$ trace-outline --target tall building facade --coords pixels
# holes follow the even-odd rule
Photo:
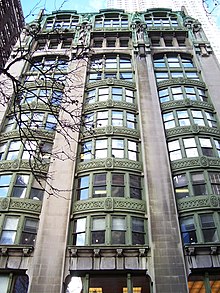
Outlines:
[[[4,0],[0,1],[0,24],[1,22],[0,29],[0,66],[3,67],[7,60],[10,55],[12,49],[15,44],[18,37],[24,24],[23,12],[22,11],[20,0]]]
[[[206,10],[205,11],[204,1],[196,0],[162,0],[164,1],[156,0],[129,0],[131,1],[123,0],[107,0],[107,8],[115,8],[124,9],[129,12],[140,11],[145,11],[146,9],[157,8],[169,8],[175,11],[179,11],[184,6],[188,14],[194,18],[199,20],[201,22],[204,31],[206,35],[214,50],[219,62],[220,62],[220,30],[217,26],[215,20],[211,14],[208,14]]]
[[[43,13],[27,27],[14,49],[11,59],[10,73],[17,78],[17,86],[7,106],[1,103],[0,188],[0,292],[58,293],[63,292],[106,293],[114,291],[119,293],[151,293],[220,292],[220,126],[219,122],[220,106],[219,100],[220,70],[210,45],[198,21],[181,12],[173,12],[169,9],[152,9],[142,13],[126,13],[122,10],[105,9],[97,13],[79,14],[75,11],[57,11],[48,15]]]

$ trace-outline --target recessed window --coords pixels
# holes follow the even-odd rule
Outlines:
[[[143,245],[145,242],[145,233],[144,224],[144,220],[136,217],[132,217],[132,244],[135,245]]]
[[[204,175],[203,173],[193,173],[191,174],[192,180],[193,192],[195,196],[202,195],[206,195],[207,193],[206,184],[205,180]]]
[[[24,198],[26,193],[27,187],[29,180],[29,175],[17,175],[12,194],[13,197]]]
[[[174,184],[176,197],[177,199],[181,199],[189,196],[188,180],[187,179],[186,174],[182,174],[174,176],[173,181],[174,179]]]
[[[84,176],[78,179],[77,197],[78,200],[81,200],[88,199],[89,195],[89,176],[87,175],[88,176]]]
[[[215,223],[213,219],[213,215],[211,214],[203,214],[205,215],[200,215],[201,227],[203,235],[203,238],[204,242],[218,242],[218,238],[217,231],[215,225]]]
[[[0,178],[0,197],[6,197],[8,194],[9,187],[12,176],[13,175],[1,175]]]
[[[114,197],[124,197],[125,184],[124,179],[124,174],[117,173],[113,173],[112,175],[111,190],[111,196]]]
[[[130,56],[128,57],[124,57],[120,55],[116,55],[118,56],[100,56],[96,58],[94,58],[91,62],[90,71],[88,76],[88,80],[89,82],[93,82],[100,79],[106,79],[110,78],[117,79],[121,79],[129,81],[133,81],[133,76],[131,60]]]
[[[111,233],[112,233],[111,237],[112,241],[112,244],[125,244],[126,225],[125,219],[124,217],[112,217],[112,229]]]
[[[208,175],[209,173],[209,177],[211,184],[211,186],[213,194],[220,195],[220,173],[216,172],[209,172]]]
[[[93,197],[96,198],[102,197],[106,197],[107,193],[107,188],[106,190],[107,185],[106,180],[106,173],[100,173],[98,174],[94,174],[93,179]]]
[[[141,181],[141,177],[136,175],[131,175],[131,173],[129,177],[130,181],[130,197],[133,198],[138,199],[142,199],[142,192]]]
[[[187,217],[185,218],[180,220],[181,229],[182,235],[182,237],[184,244],[192,244],[197,243],[196,229],[195,226],[193,217]]]
[[[32,245],[34,246],[35,244],[37,232],[38,226],[38,220],[30,219],[26,218],[24,224],[23,230],[21,236],[20,244]]]
[[[92,221],[91,238],[92,236],[92,244],[104,244],[105,242],[105,220],[104,216],[103,218],[99,217],[101,218],[93,218]]]
[[[19,217],[14,217],[6,216],[5,219],[3,229],[2,231],[0,240],[0,244],[14,244],[17,230],[19,219]]]
[[[73,243],[74,245],[81,246],[85,245],[85,236],[86,222],[86,218],[82,218],[77,220],[76,220],[74,224],[74,228]]]

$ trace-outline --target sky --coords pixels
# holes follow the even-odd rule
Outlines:
[[[106,8],[106,0],[21,0],[22,5],[26,22],[29,22],[36,18],[37,14],[38,14],[39,10],[45,8],[45,13],[49,13],[53,11],[61,9],[64,10],[75,10],[78,12],[97,12],[101,9]],[[204,0],[208,5],[208,11],[212,11],[212,15],[214,16],[220,29],[220,4],[215,6],[220,0]],[[202,0],[197,0],[200,1]]]
[[[106,7],[106,0],[21,0],[21,2],[26,22],[29,22],[36,18],[37,14],[38,14],[39,10],[45,8],[45,13],[49,13],[60,9],[65,10],[75,10],[78,12],[97,12],[101,9],[107,8]]]

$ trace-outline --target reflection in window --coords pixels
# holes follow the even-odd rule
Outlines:
[[[144,224],[144,220],[139,218],[133,217],[132,218],[132,244],[135,245],[143,245],[145,242],[145,237]]]
[[[35,245],[36,238],[38,226],[38,220],[30,219],[25,219],[25,221],[22,234],[21,233],[21,237],[20,244],[22,244]]]
[[[112,237],[112,244],[125,244],[125,240],[126,226],[125,218],[123,217],[112,217]]]
[[[91,234],[92,240],[92,244],[104,244],[105,242],[105,220],[104,216],[103,218],[99,217],[101,218],[93,218],[92,221],[92,230]]]
[[[211,214],[203,214],[205,215],[200,215],[201,225],[203,236],[204,243],[205,242],[218,242],[218,237],[217,232],[213,218],[213,215]]]
[[[93,197],[96,198],[101,197],[105,197],[107,194],[106,185],[107,187],[106,178],[106,173],[101,173],[97,174],[94,174],[93,183]]]
[[[180,220],[181,229],[183,242],[185,244],[192,244],[197,243],[197,239],[195,226],[193,217],[187,217]]]
[[[0,243],[1,244],[14,244],[16,235],[16,233],[18,225],[19,218],[17,217],[11,217],[9,216],[5,218],[3,229],[1,234]]]
[[[86,218],[82,218],[77,220],[74,222],[74,227],[73,244],[76,245],[81,246],[85,245],[85,236],[86,222]]]
[[[6,197],[8,194],[9,187],[12,175],[1,175],[0,178],[0,197]]]
[[[67,289],[65,293],[80,293],[82,292],[83,284],[82,286],[82,281],[80,277],[71,277],[71,279],[67,287]]]
[[[186,174],[179,174],[181,175],[174,176],[173,181],[174,179],[174,184],[176,197],[177,199],[181,199],[189,196],[188,180],[187,179]]]

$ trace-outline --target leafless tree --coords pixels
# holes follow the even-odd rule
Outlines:
[[[2,138],[6,138],[8,130],[15,131],[20,135],[14,139],[23,149],[23,154],[21,158],[27,160],[31,171],[41,188],[44,188],[45,182],[51,185],[49,195],[62,196],[62,191],[55,188],[50,182],[53,174],[41,172],[53,159],[66,160],[76,160],[76,153],[71,151],[72,142],[75,140],[74,132],[80,132],[83,127],[84,122],[82,118],[81,111],[83,106],[82,101],[82,88],[84,81],[82,78],[81,70],[87,65],[88,56],[90,53],[89,47],[84,43],[85,34],[78,37],[78,43],[73,50],[63,50],[61,55],[51,52],[50,48],[44,47],[44,54],[36,56],[37,45],[39,45],[42,37],[40,23],[34,23],[25,27],[5,67],[0,69],[0,103],[6,114],[3,119]],[[45,40],[52,37],[54,42],[57,44],[64,42],[67,35],[64,29],[58,27],[48,32]],[[65,141],[65,148],[52,148],[55,132],[63,137]],[[45,108],[50,115],[50,120],[43,123],[42,118],[36,112],[43,111]],[[18,76],[14,70],[17,66],[21,66],[22,63],[24,66],[23,74]],[[44,133],[49,138],[50,142],[43,139]],[[7,159],[5,154],[1,153],[3,160]],[[16,155],[10,159],[15,160],[19,157]],[[3,143],[0,147],[3,151],[5,147]]]

